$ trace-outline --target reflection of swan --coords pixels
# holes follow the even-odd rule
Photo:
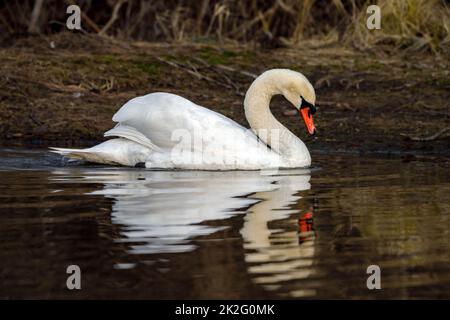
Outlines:
[[[232,171],[228,172],[174,171],[152,171],[132,170],[116,172],[108,171],[113,174],[93,177],[96,182],[105,182],[105,189],[92,192],[92,194],[101,194],[115,199],[112,215],[114,223],[125,225],[125,235],[133,242],[144,242],[133,247],[135,251],[147,253],[166,252],[181,252],[191,250],[195,247],[188,240],[196,236],[211,234],[221,228],[200,224],[206,221],[223,219],[243,213],[235,210],[246,207],[259,200],[239,197],[254,192],[274,190],[278,186],[271,184],[275,179],[271,176],[264,176],[257,172],[250,172]]]
[[[296,203],[301,197],[295,194],[299,191],[310,189],[309,175],[294,176],[286,175],[279,178],[277,182],[277,190],[273,192],[266,192],[258,193],[257,197],[263,200],[249,208],[250,212],[245,217],[245,222],[241,231],[244,241],[245,255],[246,261],[250,264],[249,273],[259,275],[254,279],[258,283],[263,284],[268,289],[275,289],[279,288],[278,282],[298,279],[303,279],[309,277],[312,271],[311,267],[314,250],[313,241],[305,241],[299,247],[299,235],[296,228],[298,220],[292,219],[292,231],[268,227],[270,222],[288,217],[298,210],[289,210],[288,206]],[[301,289],[289,294],[298,296],[311,293]]]
[[[286,69],[274,69],[265,72],[254,81],[247,92],[244,103],[246,117],[253,131],[248,130],[232,120],[220,114],[195,104],[184,98],[170,93],[154,93],[132,99],[123,106],[112,118],[119,124],[104,135],[118,137],[87,149],[74,149],[52,148],[54,152],[73,158],[82,159],[93,162],[134,166],[138,163],[145,163],[146,168],[169,168],[219,170],[239,169],[243,170],[282,167],[292,168],[309,166],[311,162],[310,154],[302,141],[274,118],[269,107],[272,96],[281,94],[300,112],[310,134],[314,134],[315,130],[312,115],[315,111],[314,105],[316,98],[314,89],[308,80],[300,73]]]
[[[263,175],[259,172],[251,171],[229,171],[225,172],[197,171],[165,171],[98,169],[84,169],[78,174],[79,178],[70,177],[70,182],[104,183],[104,188],[89,194],[100,195],[113,199],[112,210],[112,222],[120,226],[122,237],[117,240],[128,242],[132,253],[141,253],[145,254],[183,252],[194,250],[193,237],[211,234],[227,225],[215,222],[213,227],[204,222],[222,220],[240,214],[245,214],[244,222],[241,232],[244,242],[245,259],[248,264],[248,271],[254,278],[255,282],[262,284],[268,289],[276,288],[275,284],[282,281],[308,277],[314,249],[311,241],[303,242],[300,246],[297,230],[298,223],[296,219],[289,220],[289,228],[275,228],[269,224],[287,218],[299,210],[287,208],[301,198],[297,192],[310,189],[308,169],[283,170],[274,175]],[[58,177],[58,172],[55,172],[54,180],[63,179]]]

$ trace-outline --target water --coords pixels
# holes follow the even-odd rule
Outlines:
[[[442,161],[405,161],[398,159],[333,155],[313,155],[314,167],[310,170],[288,170],[262,175],[258,172],[147,171],[143,169],[70,164],[42,150],[2,149],[0,155],[0,298],[320,298],[450,298],[450,163]],[[70,291],[66,287],[66,267],[72,264],[80,266],[82,273],[82,289]],[[381,290],[367,290],[367,266],[374,264],[381,267]]]

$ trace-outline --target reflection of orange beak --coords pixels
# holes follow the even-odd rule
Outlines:
[[[299,219],[299,231],[302,233],[313,231],[313,214],[311,211],[306,213]]]
[[[299,219],[299,244],[301,244],[305,242],[305,241],[312,240],[314,236],[313,219],[313,211],[310,211],[306,213]]]
[[[302,115],[304,121],[306,125],[308,132],[312,135],[316,134],[316,130],[311,112],[309,107],[304,107],[306,108],[301,108],[300,111]]]

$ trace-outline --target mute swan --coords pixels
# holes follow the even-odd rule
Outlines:
[[[244,101],[245,114],[252,130],[248,130],[231,119],[174,94],[158,92],[135,98],[124,104],[112,119],[118,125],[105,133],[105,137],[117,137],[90,148],[80,149],[51,148],[52,151],[71,158],[106,164],[118,164],[133,167],[139,163],[145,163],[145,168],[172,169],[226,170],[256,170],[260,169],[306,167],[312,163],[308,149],[302,141],[274,118],[269,106],[271,98],[275,95],[282,94],[301,114],[310,134],[315,134],[315,127],[312,116],[316,110],[314,105],[316,98],[314,88],[303,74],[287,69],[273,69],[265,72],[255,79],[246,93]]]

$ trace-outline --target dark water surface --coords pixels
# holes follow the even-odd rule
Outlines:
[[[288,170],[263,175],[259,172],[169,172],[86,165],[68,165],[57,156],[41,150],[2,149],[0,153],[0,298],[316,298],[450,298],[450,163],[439,161],[404,161],[396,159],[334,155],[313,155],[314,168],[310,170]],[[70,291],[66,287],[66,268],[73,263],[81,268],[82,289]],[[367,290],[367,267],[373,264],[381,267],[381,290]]]

